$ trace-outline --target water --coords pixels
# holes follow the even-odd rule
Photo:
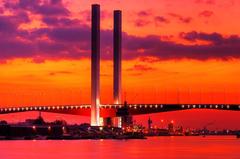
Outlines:
[[[240,159],[240,139],[238,139],[234,136],[208,136],[205,138],[199,136],[195,137],[152,137],[145,140],[81,140],[63,141],[65,140],[57,141],[0,141],[0,158],[3,159],[76,159],[86,159],[90,158],[103,159],[140,159],[138,158],[147,159],[156,159],[160,158],[165,159]]]

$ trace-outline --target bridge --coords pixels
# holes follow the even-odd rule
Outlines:
[[[194,109],[207,109],[236,111],[240,111],[240,105],[232,104],[108,104],[104,105],[100,105],[100,117],[104,118],[111,117],[117,117],[122,115],[119,112],[123,109],[127,109],[130,116],[131,115],[137,115],[155,113],[172,111],[176,111]],[[91,105],[89,104],[85,104],[81,105],[66,105],[44,106],[30,106],[12,107],[0,108],[0,114],[4,114],[21,112],[32,111],[52,112],[54,113],[69,114],[86,116],[90,116],[91,112]]]
[[[122,14],[120,10],[115,10],[114,13],[113,46],[113,55],[114,65],[113,72],[114,70],[113,85],[114,86],[113,90],[114,104],[101,104],[100,99],[100,5],[94,4],[92,7],[92,31],[91,46],[92,50],[91,55],[91,104],[71,105],[40,106],[24,106],[4,107],[0,107],[0,114],[4,114],[21,112],[32,111],[38,111],[59,113],[80,115],[87,116],[91,116],[91,125],[96,126],[100,126],[100,117],[105,118],[120,118],[127,115],[130,116],[144,114],[163,112],[184,110],[193,109],[206,109],[225,110],[240,111],[240,105],[234,104],[140,104],[132,103],[133,104],[124,103],[123,105],[121,95],[122,90],[121,86],[121,82],[122,74],[121,76],[122,64],[121,66],[122,58]]]

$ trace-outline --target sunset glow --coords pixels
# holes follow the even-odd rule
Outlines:
[[[111,1],[91,0],[59,0],[39,1],[22,0],[18,1],[1,1],[0,10],[0,68],[1,72],[0,79],[0,107],[39,105],[89,104],[91,91],[90,31],[91,4],[98,2],[101,6],[101,75],[101,104],[113,103],[113,56],[112,49],[113,9],[120,9],[123,13],[123,40],[122,87],[123,91],[122,98],[130,103],[195,103],[240,104],[240,23],[239,19],[240,13],[240,1],[234,0],[151,0],[151,4],[144,0],[115,0]],[[227,112],[227,116],[236,115],[236,113]],[[174,122],[178,120],[178,116],[176,112]],[[191,111],[193,115],[198,113]],[[159,115],[159,121],[163,118]],[[236,120],[240,121],[239,116]]]

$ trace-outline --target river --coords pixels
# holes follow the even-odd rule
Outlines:
[[[234,136],[209,136],[205,137],[197,136],[193,136],[189,137],[150,137],[145,140],[72,140],[68,141],[64,140],[54,141],[49,140],[27,141],[0,141],[0,159],[87,159],[89,158],[100,159],[159,159],[157,158],[166,159],[240,159],[240,139],[238,139]]]

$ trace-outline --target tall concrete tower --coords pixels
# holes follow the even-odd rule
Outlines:
[[[114,53],[114,79],[113,83],[114,87],[113,93],[114,97],[114,104],[122,104],[121,97],[121,91],[122,83],[121,85],[122,80],[122,76],[121,74],[122,68],[121,64],[122,56],[122,12],[119,10],[115,10],[114,13],[114,35],[113,39],[114,43],[113,49]]]
[[[92,5],[92,19],[91,46],[91,125],[94,126],[99,126],[100,110],[99,111],[100,103],[100,5],[96,4]]]

